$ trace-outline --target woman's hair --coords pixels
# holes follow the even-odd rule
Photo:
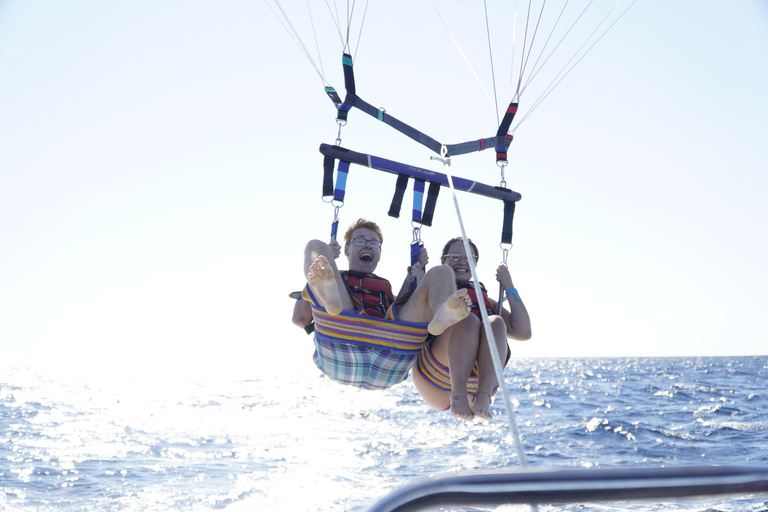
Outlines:
[[[444,248],[442,252],[441,259],[445,257],[448,252],[453,244],[457,242],[462,242],[465,240],[460,236],[452,239],[448,241]],[[476,245],[469,239],[467,240],[473,252],[476,259],[479,259],[479,252]]]
[[[344,236],[345,243],[345,247],[349,245],[351,241],[351,237],[355,230],[362,228],[366,228],[372,231],[379,237],[379,241],[383,244],[383,236],[379,227],[376,223],[360,218],[354,223],[349,227]]]

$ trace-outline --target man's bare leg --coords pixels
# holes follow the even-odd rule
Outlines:
[[[305,261],[304,268],[308,283],[323,307],[332,315],[337,315],[343,310],[354,310],[354,304],[346,291],[344,282],[335,264],[332,250],[329,245],[318,240],[311,240],[305,250]]]
[[[428,329],[431,334],[440,335],[449,327],[466,318],[469,313],[471,302],[465,289],[456,291],[455,276],[451,267],[440,265],[430,269],[425,275],[407,302],[398,311],[398,316],[401,320],[418,323],[429,323]]]

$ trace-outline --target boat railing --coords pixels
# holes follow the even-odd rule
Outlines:
[[[682,498],[695,498],[728,495],[768,494],[768,467],[754,466],[698,466],[694,467],[669,467],[602,469],[571,469],[477,472],[437,476],[409,484],[393,491],[375,503],[367,512],[406,512],[423,510],[429,507],[494,506],[506,504],[554,504]]]

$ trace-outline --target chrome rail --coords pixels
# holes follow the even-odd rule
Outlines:
[[[768,467],[752,466],[699,466],[693,467],[631,468],[611,469],[570,469],[464,473],[456,475],[439,476],[416,482],[395,490],[375,503],[367,512],[408,512],[422,510],[428,507],[529,504],[585,503],[603,501],[620,501],[729,495],[761,494],[768,493]]]

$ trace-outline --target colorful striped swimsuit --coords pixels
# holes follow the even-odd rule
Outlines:
[[[431,336],[424,345],[418,360],[417,367],[420,374],[430,383],[440,389],[451,391],[451,387],[449,367],[439,362],[432,352],[431,347],[435,338]],[[467,383],[467,393],[473,395],[477,393],[478,385],[478,374],[477,363],[473,368]],[[481,317],[478,304],[472,284],[467,285],[459,284],[458,288],[466,288],[472,300],[472,305],[471,312],[477,316]],[[485,287],[481,284],[481,289],[483,296],[483,301],[489,310],[487,314],[494,315]],[[507,344],[507,351],[505,363],[509,360],[510,354],[509,346]],[[498,388],[498,384],[493,390],[495,392]]]

